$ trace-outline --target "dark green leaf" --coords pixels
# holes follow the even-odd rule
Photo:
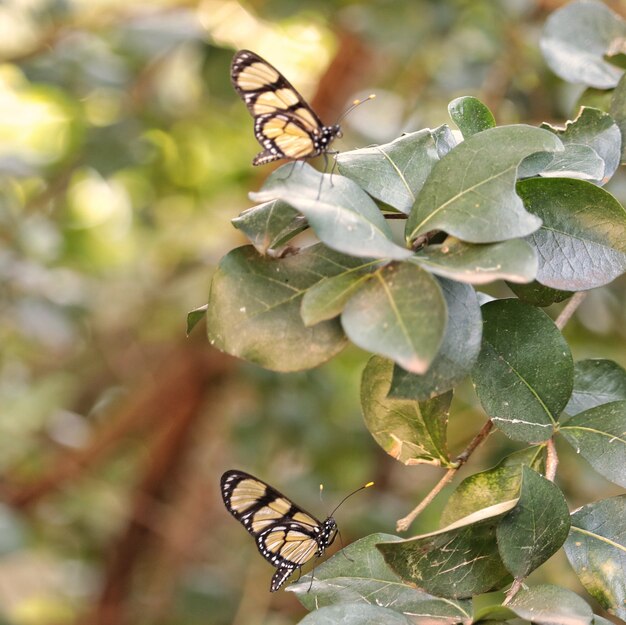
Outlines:
[[[439,158],[435,140],[435,131],[426,129],[416,132],[405,134],[387,144],[340,153],[336,158],[340,172],[355,182],[372,196],[403,213],[408,213],[432,168]]]
[[[387,608],[360,603],[343,603],[338,605],[323,607],[308,614],[300,621],[299,625],[380,625],[413,625],[407,617],[400,613]]]
[[[473,135],[496,126],[496,122],[494,117],[488,107],[475,97],[469,96],[464,96],[455,99],[449,103],[448,108],[449,115],[458,127],[465,139]]]
[[[204,305],[193,310],[188,312],[187,316],[186,335],[188,336],[196,325],[206,316],[208,305]]]
[[[331,358],[345,346],[345,337],[337,320],[324,322],[306,329],[300,315],[300,305],[303,294],[323,277],[340,271],[345,257],[319,244],[302,250],[299,254],[280,259],[273,259],[261,256],[250,246],[235,249],[223,258],[213,278],[208,307],[207,327],[210,344],[228,353],[277,371],[293,371],[311,368]]]
[[[390,386],[393,368],[393,362],[375,355],[369,361],[363,373],[361,388],[361,405],[366,426],[378,444],[391,456],[407,465],[430,464],[437,466],[450,466],[446,437],[448,416],[452,396],[452,392],[424,401],[387,398]]]
[[[604,60],[604,54],[614,39],[626,34],[626,26],[619,16],[601,2],[577,1],[570,4],[554,12],[548,17],[541,40],[541,51],[553,72],[568,82],[581,83],[597,88],[608,89],[616,85],[623,71]]]
[[[570,527],[570,520],[567,502],[559,488],[527,466],[522,466],[522,483],[518,501],[514,509],[505,516],[497,527],[497,539],[500,556],[510,573],[517,579],[523,579],[554,554],[565,543]]]
[[[442,341],[446,324],[447,313],[445,300],[438,283],[432,276],[412,263],[393,263],[378,270],[370,280],[365,283],[347,303],[341,317],[343,328],[353,342],[364,349],[389,357],[407,370],[417,373],[424,373],[432,362]]]
[[[626,400],[626,371],[614,361],[601,359],[588,359],[574,363],[574,384],[572,396],[564,412],[572,416],[589,409],[606,403],[621,400]]]
[[[517,296],[520,300],[535,306],[546,307],[569,298],[574,293],[550,288],[543,285],[536,281],[526,284],[516,284],[507,282],[508,286]]]
[[[538,265],[537,257],[534,249],[525,241],[518,239],[498,243],[478,245],[464,242],[454,237],[448,237],[444,243],[437,245],[430,245],[415,254],[411,261],[423,266],[433,273],[451,279],[472,284],[484,284],[502,279],[518,282],[528,282],[536,276]]]
[[[434,229],[440,229],[465,241],[476,243],[489,243],[525,236],[537,230],[541,224],[540,220],[526,212],[520,199],[515,192],[516,168],[524,158],[533,153],[541,151],[548,152],[563,149],[560,142],[551,132],[523,125],[514,125],[494,128],[478,133],[460,144],[435,165],[407,220],[406,233],[407,241],[412,242],[418,235]]]
[[[462,518],[496,503],[500,503],[517,498],[519,493],[523,466],[528,466],[537,471],[543,471],[545,462],[545,448],[541,446],[525,448],[506,457],[493,468],[469,476],[463,480],[449,498],[443,511],[439,524],[443,526],[453,523]]]
[[[576,450],[580,454],[601,474],[609,480],[626,488],[626,401],[622,400],[603,404],[584,411],[571,418],[560,428],[560,432]]]
[[[426,373],[422,375],[411,373],[396,364],[394,368],[389,397],[397,399],[425,400],[450,390],[464,379],[470,372],[480,351],[482,330],[482,319],[476,292],[470,286],[449,280],[440,279],[439,283],[447,305],[448,319],[443,340],[436,356]]]
[[[386,565],[382,556],[375,546],[378,542],[400,540],[392,535],[377,533],[368,536],[351,544],[314,569],[314,580],[311,586],[311,574],[306,575],[297,583],[290,585],[287,590],[297,593],[299,599],[308,610],[316,610],[330,605],[342,603],[361,604],[371,604],[402,613],[435,617],[438,623],[456,623],[469,618],[469,605],[464,602],[454,602],[440,599],[419,591],[405,583]]]
[[[501,588],[511,579],[499,556],[496,543],[495,530],[502,517],[514,507],[515,501],[488,507],[440,531],[402,541],[381,543],[377,545],[389,566],[403,579],[436,596],[459,599]]]
[[[542,127],[555,133],[566,147],[566,154],[569,147],[584,145],[594,150],[604,163],[603,178],[594,178],[600,182],[605,182],[613,176],[619,164],[620,160],[621,132],[612,116],[603,111],[596,108],[582,107],[578,116],[575,120],[569,121],[561,128],[543,123]]]
[[[605,177],[605,164],[603,160],[596,152],[593,148],[585,145],[572,143],[565,146],[564,151],[554,155],[550,162],[542,169],[537,173],[542,177],[565,177],[574,178],[596,182],[602,182]]]
[[[610,105],[610,113],[615,120],[620,130],[622,137],[621,162],[622,164],[626,163],[626,74],[620,80],[615,90],[614,90]]]
[[[354,182],[340,175],[322,174],[306,163],[297,163],[283,166],[274,172],[267,180],[260,191],[249,195],[253,200],[260,201],[280,199],[288,203],[306,216],[310,225],[323,243],[340,252],[360,257],[403,259],[411,256],[411,252],[393,242],[390,229],[382,214],[372,199]]]
[[[301,311],[302,318],[306,326],[311,326],[323,321],[334,318],[340,314],[348,300],[353,296],[364,282],[370,278],[372,273],[380,266],[381,261],[373,259],[365,259],[345,256],[342,270],[336,275],[324,278],[306,292],[302,300]]]
[[[536,178],[518,182],[518,191],[527,209],[543,221],[542,227],[527,239],[538,251],[539,265],[537,280],[542,284],[557,289],[573,291],[589,289],[609,283],[626,270],[626,211],[616,199],[606,191],[586,181],[567,179],[544,179]]]
[[[535,586],[519,592],[507,606],[520,617],[530,620],[537,625],[589,625],[593,617],[592,610],[584,600],[570,590],[546,584]]]
[[[246,210],[239,216],[231,221],[233,225],[244,233],[260,254],[266,254],[268,250],[278,248],[307,227],[306,218],[293,208],[281,200],[273,200]]]
[[[551,437],[560,414],[570,398],[573,385],[573,363],[569,347],[551,319],[542,311],[516,299],[506,299],[487,303],[482,308],[484,323],[482,348],[472,376],[481,404],[496,426],[512,439],[533,442],[544,441]]]
[[[565,544],[565,551],[569,560],[585,589],[598,601],[601,606],[626,621],[626,534],[626,495],[621,495],[589,504],[573,512],[571,517],[572,525],[570,535]]]

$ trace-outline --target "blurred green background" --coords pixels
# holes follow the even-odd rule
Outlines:
[[[257,188],[272,167],[254,169],[250,163],[258,148],[247,111],[230,86],[229,63],[235,49],[250,48],[277,65],[313,104],[325,123],[332,123],[352,99],[375,91],[377,99],[355,111],[344,123],[345,137],[336,147],[344,150],[394,139],[398,134],[447,122],[447,102],[460,95],[476,95],[491,107],[499,124],[561,122],[573,117],[582,87],[565,84],[548,72],[537,47],[545,16],[564,3],[557,0],[338,1],[234,0],[11,0],[0,3],[0,620],[3,625],[126,624],[279,625],[297,622],[305,613],[291,593],[268,593],[271,570],[243,529],[224,510],[218,490],[219,476],[228,468],[243,468],[263,478],[321,517],[345,494],[370,479],[378,485],[351,500],[337,515],[346,542],[375,531],[394,532],[395,520],[409,511],[441,474],[434,467],[401,467],[376,446],[362,424],[358,402],[359,377],[368,355],[352,347],[320,369],[300,374],[277,375],[211,351],[200,327],[185,338],[186,312],[205,303],[213,269],[221,256],[244,241],[229,221],[250,204],[246,193]],[[591,293],[565,331],[576,358],[607,357],[626,365],[626,280]],[[615,490],[563,446],[558,478],[573,507],[613,494]],[[454,399],[449,443],[453,454],[463,448],[484,421],[469,384]],[[491,466],[517,446],[496,433],[460,476]],[[534,576],[582,591],[561,552]],[[412,527],[414,533],[435,529],[444,494]],[[626,180],[620,172],[608,188],[625,203]],[[511,296],[504,285],[490,289],[491,294]],[[624,2],[608,4],[626,17]],[[319,482],[325,483],[324,502],[319,502]]]

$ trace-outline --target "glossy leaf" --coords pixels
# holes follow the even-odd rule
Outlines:
[[[622,137],[621,156],[621,162],[622,164],[626,163],[626,139],[623,138],[626,137],[626,74],[623,75],[614,91],[610,106],[610,114],[615,120],[621,132]]]
[[[565,545],[565,551],[572,566],[586,590],[597,600],[600,605],[623,620],[626,620],[626,550],[626,495],[621,495],[589,504],[573,512],[571,516],[572,528]]]
[[[260,254],[266,254],[269,250],[279,248],[308,226],[306,218],[286,203],[280,200],[273,200],[248,209],[232,221],[233,226],[244,233]]]
[[[297,163],[283,166],[274,172],[267,180],[260,191],[249,195],[253,200],[262,202],[277,199],[283,200],[305,215],[309,223],[321,241],[331,248],[354,256],[363,257],[402,259],[411,256],[411,252],[393,242],[389,226],[373,200],[355,183],[347,178],[336,174],[322,174],[306,163]]]
[[[463,96],[451,101],[448,106],[448,111],[450,116],[461,132],[465,139],[479,132],[495,127],[496,123],[495,119],[488,107],[475,97],[469,96]]]
[[[379,625],[383,623],[387,625],[414,625],[407,617],[391,609],[378,606],[359,603],[344,603],[336,605],[324,607],[311,612],[300,621],[298,625],[335,625],[339,624],[344,625]]]
[[[517,579],[524,578],[541,565],[563,545],[569,533],[570,521],[568,506],[564,496],[557,486],[527,466],[522,466],[522,481],[517,505],[502,520],[497,528],[497,539],[500,556],[510,573]]]
[[[345,346],[345,337],[337,320],[327,321],[310,328],[305,327],[300,314],[301,299],[307,289],[316,284],[324,276],[331,275],[341,269],[341,263],[345,257],[317,243],[297,254],[280,259],[273,259],[261,256],[250,246],[235,249],[223,258],[213,277],[207,314],[207,327],[210,343],[225,352],[277,371],[295,371],[314,367],[331,358]]]
[[[378,545],[388,565],[404,580],[414,583],[419,589],[438,596],[459,599],[502,588],[511,578],[500,558],[496,543],[495,530],[502,517],[514,507],[515,501],[488,507],[439,531],[396,542],[385,542]]]
[[[560,414],[570,398],[573,385],[573,363],[569,347],[551,319],[542,311],[515,299],[492,301],[482,307],[484,323],[482,348],[472,376],[478,396],[484,409],[496,426],[512,439],[530,442],[544,441],[551,437]]]
[[[416,132],[404,134],[390,143],[337,154],[336,159],[340,173],[355,182],[372,196],[397,210],[408,214],[433,166],[439,159],[435,138],[435,131],[426,129]]]
[[[188,312],[187,317],[186,335],[188,336],[197,324],[206,316],[208,305],[204,305],[193,310]]]
[[[450,390],[464,379],[470,372],[480,351],[482,331],[482,318],[476,292],[470,286],[450,280],[440,279],[439,283],[446,302],[448,313],[447,323],[443,339],[436,356],[426,373],[421,375],[408,372],[397,364],[394,368],[389,397],[397,399],[425,400]]]
[[[602,359],[588,359],[574,363],[574,384],[572,396],[564,412],[572,416],[589,409],[606,403],[621,400],[626,400],[626,371],[614,361]]]
[[[605,164],[603,160],[596,152],[593,148],[585,145],[572,143],[565,145],[564,151],[559,153],[555,153],[549,163],[537,173],[542,177],[566,177],[592,181],[595,182],[602,182],[605,177]]]
[[[545,462],[545,448],[541,446],[525,448],[507,456],[493,468],[468,476],[457,487],[448,500],[441,516],[440,525],[444,526],[453,523],[462,518],[496,503],[500,503],[517,498],[519,493],[523,466],[528,466],[537,471],[543,471]]]
[[[560,432],[577,451],[581,455],[601,474],[609,480],[626,488],[626,401],[622,400],[603,404],[584,411],[571,418],[560,428]]]
[[[572,292],[557,290],[543,285],[536,281],[525,284],[516,284],[511,282],[507,282],[509,287],[521,301],[525,302],[534,306],[545,307],[565,300],[572,296]]]
[[[309,610],[315,610],[331,605],[343,603],[375,605],[413,616],[431,616],[437,618],[437,623],[456,623],[469,617],[469,606],[467,602],[454,602],[437,598],[420,591],[402,581],[386,564],[375,544],[384,541],[400,540],[392,535],[378,533],[370,535],[351,544],[315,568],[314,572],[305,576],[297,583],[290,585],[287,590],[296,593],[302,604]],[[315,577],[311,585],[311,574]]]
[[[554,12],[547,18],[540,44],[543,55],[553,72],[568,82],[579,83],[602,89],[609,89],[616,85],[623,71],[606,61],[603,56],[613,40],[626,34],[626,26],[619,16],[605,5],[599,2],[580,1],[573,2]]]
[[[507,606],[520,617],[531,621],[537,625],[588,625],[592,622],[593,616],[591,608],[583,599],[573,592],[564,588],[545,584],[534,586],[519,592]]]
[[[325,277],[307,291],[302,299],[301,314],[305,325],[311,326],[340,315],[346,303],[380,265],[380,261],[375,259],[366,259],[345,256],[342,261],[340,270],[336,275]]]
[[[537,230],[541,224],[540,220],[526,211],[515,191],[517,168],[521,161],[530,154],[541,151],[548,152],[562,149],[560,142],[554,135],[544,130],[522,125],[496,127],[476,134],[459,145],[435,165],[407,220],[406,233],[407,241],[412,242],[418,235],[434,229],[440,229],[465,241],[476,243],[489,243],[525,236]]]
[[[411,263],[393,263],[378,270],[371,280],[367,281],[347,303],[341,317],[343,328],[351,341],[364,349],[389,357],[407,370],[417,373],[424,373],[432,362],[442,341],[446,325],[447,311],[444,297],[437,281],[428,273]]]
[[[525,241],[518,239],[490,244],[476,244],[466,243],[454,237],[448,237],[444,243],[437,245],[430,245],[415,254],[411,261],[423,266],[436,275],[471,284],[484,284],[503,279],[515,282],[529,282],[536,276],[538,265],[537,257],[534,248]]]
[[[428,464],[439,466],[450,466],[447,444],[447,424],[452,392],[424,401],[405,399],[394,399],[387,396],[390,387],[393,368],[393,362],[375,355],[369,361],[363,373],[361,387],[361,405],[366,426],[378,444],[395,459],[407,465]]]
[[[603,176],[594,178],[599,182],[605,182],[612,177],[619,165],[620,159],[621,135],[619,127],[612,116],[601,110],[589,107],[582,107],[579,114],[575,120],[567,122],[564,127],[558,127],[543,123],[541,127],[554,132],[565,146],[565,154],[571,147],[584,145],[592,149],[604,163]]]

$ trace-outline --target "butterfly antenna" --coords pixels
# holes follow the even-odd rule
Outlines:
[[[354,100],[352,104],[339,118],[336,123],[338,124],[351,112],[357,107],[366,102],[372,100],[376,98],[376,94],[370,94],[367,98],[363,99],[358,99]]]
[[[362,486],[354,491],[350,493],[341,500],[340,502],[334,509],[329,516],[333,517],[338,508],[349,498],[359,492],[374,485],[373,481]]]
[[[320,501],[324,500],[323,499],[322,494],[323,496],[323,485],[324,484],[320,483],[319,490]]]

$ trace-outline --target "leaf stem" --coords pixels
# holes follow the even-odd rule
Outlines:
[[[509,604],[510,602],[523,586],[523,578],[516,578],[513,582],[504,599],[502,605],[505,606]]]
[[[475,450],[488,436],[493,428],[492,420],[488,420],[462,453],[458,455],[455,461],[455,466],[449,469],[439,481],[419,504],[407,515],[397,521],[396,528],[397,531],[406,531],[411,524],[415,519],[433,500],[441,491],[454,477],[460,468],[464,465]]]
[[[558,464],[559,461],[555,446],[554,440],[555,439],[551,438],[546,441],[546,449],[547,453],[546,460],[546,471],[545,476],[549,481],[554,482],[555,477]]]
[[[555,321],[555,324],[559,330],[562,330],[587,295],[587,291],[580,291],[575,293],[562,310]]]

